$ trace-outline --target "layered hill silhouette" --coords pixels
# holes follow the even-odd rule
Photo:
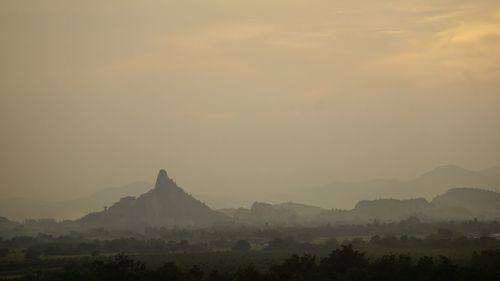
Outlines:
[[[360,199],[373,200],[380,198],[392,198],[397,199],[416,198],[421,197],[430,200],[437,195],[445,192],[450,189],[460,187],[477,188],[500,191],[500,168],[495,167],[479,171],[473,171],[454,165],[444,165],[427,172],[410,180],[383,179],[357,182],[333,182],[324,186],[315,188],[308,188],[303,191],[285,194],[282,194],[272,201],[281,201],[280,198],[287,200],[297,201],[326,208],[337,208],[348,209],[353,208]]]
[[[8,229],[13,228],[18,226],[18,223],[11,221],[8,219],[4,217],[0,217],[0,229]]]
[[[471,171],[455,165],[448,165],[438,167],[415,178],[407,181],[386,179],[358,182],[335,182],[319,188],[308,188],[304,191],[280,195],[269,200],[275,202],[283,202],[288,201],[301,202],[311,206],[317,206],[327,209],[335,208],[342,209],[353,209],[359,200],[374,200],[380,198],[388,198],[401,199],[422,197],[428,200],[452,188],[461,187],[479,188],[500,191],[500,168],[495,167],[479,171]],[[151,189],[151,184],[144,182],[137,182],[124,186],[104,189],[87,196],[71,200],[59,202],[17,198],[0,200],[0,215],[10,219],[19,221],[27,219],[53,218],[59,220],[79,218],[91,212],[101,211],[106,206],[110,206],[122,198],[129,196],[137,197]],[[245,211],[241,209],[242,215]]]
[[[245,208],[231,208],[219,209],[218,211],[234,219],[234,221],[249,224],[273,223],[280,224],[302,224],[314,219],[315,218],[326,211],[326,209],[319,207],[297,203],[291,202],[276,204],[272,204],[261,202],[255,202],[249,209]]]
[[[131,230],[142,230],[146,227],[202,227],[220,224],[251,225],[322,225],[326,223],[341,224],[362,224],[376,220],[388,222],[417,218],[423,221],[439,221],[479,219],[500,221],[500,195],[497,191],[475,188],[446,188],[440,195],[426,198],[419,196],[409,196],[404,199],[398,198],[398,192],[389,193],[396,181],[374,181],[380,185],[370,185],[375,189],[385,186],[388,195],[384,196],[382,192],[374,199],[360,195],[365,200],[357,201],[354,207],[341,209],[332,204],[328,209],[312,205],[290,202],[275,204],[256,202],[249,208],[222,209],[215,211],[180,188],[167,174],[165,170],[160,170],[154,188],[143,188],[142,184],[120,189],[112,189],[97,194],[103,195],[100,202],[94,198],[94,202],[99,202],[101,211],[93,211],[76,220],[59,223],[53,220],[31,220],[21,223],[8,220],[4,217],[12,218],[0,212],[0,229],[32,228],[36,230],[45,228],[83,230],[101,228]],[[403,197],[405,192],[419,186],[425,192],[427,186],[440,190],[444,190],[439,184],[447,185],[495,186],[499,169],[490,169],[478,172],[468,171],[455,166],[447,166],[438,168],[399,186],[399,197]],[[327,200],[338,200],[347,192],[329,190],[330,193],[317,193],[315,198],[323,198]],[[351,183],[350,187],[357,187],[359,191],[366,188],[367,183]],[[102,210],[104,199],[110,207]],[[132,196],[121,196],[124,191],[129,191]]]
[[[392,222],[413,219],[417,219],[421,221],[440,221],[480,219],[500,221],[500,192],[471,188],[453,188],[429,201],[425,198],[403,199],[390,199],[362,200],[357,203],[354,208],[346,210],[334,209],[325,209],[318,207],[294,203],[273,204],[258,202],[254,203],[249,209],[244,208],[234,209],[221,209],[220,211],[233,218],[236,222],[251,225],[267,224],[282,225],[321,225],[326,223],[339,224],[362,224],[375,221]]]
[[[140,229],[146,227],[175,226],[187,227],[194,226],[198,227],[211,225],[222,222],[227,221],[228,218],[223,214],[212,210],[206,205],[185,192],[168,176],[165,170],[160,170],[154,188],[136,198],[134,197],[125,197],[107,209],[100,212],[95,212],[87,215],[77,221],[80,226],[84,228],[95,228],[102,227],[116,229]]]
[[[99,229],[134,231],[142,232],[148,227],[182,227],[196,228],[223,225],[240,225],[261,226],[265,225],[282,226],[315,226],[329,224],[341,225],[352,224],[363,224],[375,222],[420,221],[430,222],[434,221],[467,220],[475,219],[500,221],[500,192],[471,188],[453,188],[429,201],[425,198],[360,200],[353,209],[329,209],[298,203],[290,202],[275,204],[256,202],[249,208],[212,210],[206,205],[184,191],[169,177],[165,171],[160,170],[154,188],[137,197],[124,197],[107,209],[99,212],[93,212],[77,220],[58,222],[49,219],[41,220],[28,220],[22,223],[11,221],[4,217],[0,217],[0,233],[8,235],[35,235],[40,232],[46,232],[54,234]]]
[[[434,205],[442,209],[460,209],[469,211],[472,214],[477,217],[484,217],[492,219],[496,219],[500,218],[500,193],[492,191],[479,189],[467,188],[454,188],[441,195],[437,196],[430,202]]]
[[[138,181],[123,186],[106,188],[96,192],[87,196],[65,201],[49,201],[21,198],[13,198],[0,200],[0,215],[16,220],[52,218],[59,220],[70,219],[77,219],[88,213],[101,210],[106,206],[110,206],[121,198],[128,196],[137,196],[146,192],[151,188],[151,184],[146,182]]]

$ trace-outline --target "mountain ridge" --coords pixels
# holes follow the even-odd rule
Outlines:
[[[53,218],[58,220],[71,219],[76,219],[90,212],[97,211],[112,204],[121,198],[127,196],[137,196],[151,188],[151,184],[143,181],[136,181],[122,186],[105,188],[97,191],[85,196],[69,200],[61,201],[39,200],[19,197],[0,200],[0,214],[15,220],[36,219]]]
[[[181,188],[168,176],[165,170],[160,170],[158,174],[154,188],[137,197],[124,197],[107,209],[100,212],[91,213],[76,221],[80,225],[85,228],[107,227],[116,229],[137,228],[165,226],[186,226],[190,227],[205,226],[220,222],[225,222],[226,216],[211,209],[204,203],[196,199]]]
[[[456,187],[474,187],[493,190],[500,190],[500,168],[493,167],[479,171],[472,171],[456,165],[444,165],[435,168],[410,180],[382,179],[357,182],[336,182],[319,188],[311,189],[298,193],[293,193],[289,196],[280,195],[281,200],[270,198],[269,201],[276,202],[300,202],[300,204],[319,207],[325,209],[335,208],[340,209],[351,209],[361,200],[374,200],[380,198],[388,198],[401,199],[422,197],[430,200],[436,196]],[[52,218],[59,220],[68,219],[77,219],[88,213],[100,211],[106,206],[110,206],[124,197],[132,196],[136,197],[150,190],[152,185],[145,182],[137,182],[120,187],[103,189],[88,196],[66,202],[54,202],[19,198],[19,199],[0,200],[0,214],[13,220]],[[240,216],[245,213],[242,208],[233,210],[240,210]],[[350,192],[344,192],[347,188]]]
[[[353,208],[360,199],[369,200],[373,200],[379,198],[391,198],[400,199],[422,197],[428,200],[455,187],[467,187],[480,188],[500,191],[500,168],[494,167],[478,171],[469,170],[459,166],[450,164],[439,166],[409,180],[385,179],[379,179],[364,181],[353,182],[343,181],[335,181],[320,187],[275,196],[287,200],[296,201],[325,208],[330,208],[334,205],[336,208],[347,209]],[[283,201],[275,198],[274,197],[273,201]],[[341,192],[344,190],[349,190],[349,192]]]
[[[439,221],[480,219],[487,220],[500,220],[500,193],[488,190],[473,188],[453,188],[435,197],[430,201],[424,198],[395,199],[391,198],[380,198],[372,200],[361,200],[351,209],[323,209],[319,207],[296,203],[292,204],[316,209],[314,214],[306,215],[292,208],[288,209],[282,207],[289,203],[273,204],[261,202],[256,202],[248,209],[244,208],[234,209],[224,209],[220,210],[240,223],[253,225],[266,223],[282,225],[320,225],[325,223],[340,224],[360,224],[369,223],[375,220],[386,222],[392,222],[410,219],[417,219],[423,221]]]

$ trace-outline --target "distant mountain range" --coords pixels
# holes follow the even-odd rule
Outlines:
[[[59,232],[78,231],[87,231],[95,229],[105,229],[142,231],[148,227],[187,227],[194,228],[221,225],[252,225],[309,226],[329,224],[362,224],[375,221],[390,222],[410,219],[424,221],[470,220],[475,219],[500,221],[500,192],[473,188],[452,188],[428,201],[426,198],[361,200],[351,210],[327,209],[315,206],[291,202],[276,204],[256,202],[249,208],[213,210],[183,190],[170,178],[164,170],[160,170],[154,187],[136,197],[130,196],[123,197],[108,208],[97,212],[92,212],[76,220],[59,222],[52,220],[29,220],[23,223],[14,222],[4,217],[0,217],[0,233],[37,233],[41,231]]]
[[[470,188],[479,188],[496,191],[500,189],[500,168],[492,168],[481,171],[471,171],[453,165],[439,167],[408,181],[392,180],[380,180],[352,183],[336,182],[323,187],[288,195],[287,199],[306,204],[290,203],[273,204],[256,202],[250,208],[228,209],[220,209],[223,216],[247,223],[259,223],[263,221],[285,223],[310,223],[319,221],[348,220],[352,221],[366,219],[375,215],[387,219],[396,219],[406,214],[418,212],[423,219],[426,214],[431,218],[459,218],[477,216],[496,218],[497,212],[497,194]],[[86,225],[96,225],[122,224],[120,217],[135,218],[137,224],[196,224],[212,220],[203,218],[205,212],[208,218],[215,218],[214,212],[205,205],[184,192],[165,173],[161,172],[154,189],[148,183],[138,182],[122,187],[104,189],[89,196],[65,202],[51,202],[23,199],[0,200],[0,216],[15,220],[49,218],[53,218],[59,220],[84,218],[79,221]],[[181,217],[186,213],[194,217]],[[163,182],[162,177],[165,181],[162,188],[158,185]],[[345,210],[331,211],[332,208]],[[421,198],[410,200],[406,198]]]
[[[91,213],[76,221],[82,227],[86,229],[93,228],[130,229],[144,229],[144,227],[179,226],[180,227],[195,227],[206,226],[224,222],[230,219],[223,214],[212,210],[207,206],[182,190],[173,180],[169,178],[165,170],[160,170],[154,188],[136,198],[131,196],[125,197],[107,209],[100,212]]]
[[[500,191],[500,168],[496,167],[478,171],[471,171],[455,165],[446,165],[438,167],[415,178],[407,181],[391,179],[385,179],[357,182],[333,182],[327,185],[316,188],[309,188],[302,191],[280,195],[273,199],[278,201],[282,201],[282,199],[295,201],[318,206],[325,208],[332,208],[348,209],[353,208],[360,199],[373,200],[379,198],[390,198],[399,199],[423,197],[429,200],[435,196],[443,193],[452,188],[462,187],[477,188]]]
[[[219,209],[218,211],[232,218],[236,221],[246,224],[260,224],[264,223],[281,224],[300,224],[312,220],[319,215],[325,212],[327,210],[320,207],[312,206],[293,202],[289,202],[278,204],[272,204],[261,202],[255,202],[249,209],[245,208],[231,208]]]
[[[243,208],[235,209],[223,209],[219,210],[239,223],[251,225],[267,224],[282,225],[321,225],[326,223],[337,224],[361,224],[376,221],[389,222],[405,220],[412,217],[423,221],[439,221],[479,219],[484,220],[500,220],[500,192],[471,188],[453,188],[429,201],[424,198],[406,199],[387,199],[365,200],[359,201],[354,208],[348,210],[332,209],[328,210],[319,207],[289,202],[275,205],[257,202],[252,205],[250,209]]]
[[[59,201],[48,201],[20,198],[4,199],[0,201],[0,215],[16,220],[49,218],[53,218],[58,220],[69,219],[77,219],[90,212],[101,210],[106,206],[109,206],[123,197],[130,196],[137,196],[147,191],[151,188],[151,184],[144,182],[135,182],[124,186],[118,187],[106,188],[87,196],[72,200],[57,202]]]

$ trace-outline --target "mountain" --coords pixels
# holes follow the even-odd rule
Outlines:
[[[326,210],[325,209],[320,207],[303,204],[299,203],[291,202],[284,202],[286,203],[282,203],[275,205],[279,208],[283,208],[283,209],[295,212],[299,217],[304,218],[309,218],[317,216],[317,215],[322,213]]]
[[[85,229],[102,227],[113,229],[142,229],[149,226],[172,226],[193,227],[206,226],[227,221],[228,217],[218,212],[212,210],[207,206],[182,190],[173,180],[169,178],[165,170],[160,170],[154,188],[136,198],[131,196],[125,197],[107,209],[100,212],[95,212],[87,215],[76,222]]]
[[[88,196],[66,201],[47,201],[22,198],[16,198],[0,200],[0,214],[15,220],[51,218],[60,220],[69,219],[74,219],[79,218],[88,213],[102,210],[105,206],[109,206],[121,198],[127,196],[137,196],[145,192],[151,188],[151,184],[144,182],[135,182],[124,186],[107,188],[100,190]]]
[[[493,191],[471,188],[453,188],[441,195],[434,197],[430,203],[426,198],[392,199],[383,198],[372,200],[362,200],[357,203],[354,208],[346,210],[334,209],[327,210],[319,207],[289,202],[278,204],[272,204],[260,202],[255,202],[250,209],[243,208],[235,209],[224,209],[220,210],[239,223],[257,225],[268,223],[276,225],[320,225],[328,223],[337,224],[364,224],[376,220],[386,222],[391,222],[407,220],[436,221],[484,219],[489,220],[500,220],[500,193]]]
[[[491,168],[484,169],[480,171],[482,174],[491,178],[494,178],[495,180],[500,182],[500,167],[489,167]]]
[[[407,191],[411,193],[412,196],[419,195],[419,196],[432,197],[451,188],[462,187],[472,187],[490,189],[495,190],[500,188],[500,177],[498,178],[481,171],[478,172],[465,169],[455,165],[444,165],[446,166],[441,166],[419,176],[410,182],[406,187]]]
[[[0,230],[6,230],[14,228],[18,226],[19,224],[15,222],[9,220],[9,219],[0,216]]]
[[[51,202],[47,201],[30,199],[22,198],[12,198],[8,199],[4,199],[0,200],[0,215],[7,217],[14,220],[20,221],[31,218],[42,218],[55,217],[58,213],[61,214],[64,206],[61,202]]]
[[[68,218],[78,218],[88,213],[101,210],[107,206],[111,205],[121,198],[128,196],[133,196],[135,197],[148,191],[151,187],[151,183],[139,181],[118,187],[113,187],[100,190],[88,196],[69,201],[67,204],[74,207],[68,208]]]
[[[325,208],[331,208],[352,209],[360,199],[371,200],[382,198],[402,199],[423,197],[429,200],[438,194],[442,194],[449,189],[457,187],[473,187],[500,191],[500,167],[494,167],[478,171],[471,171],[455,165],[447,165],[438,167],[415,178],[407,181],[391,179],[384,179],[356,182],[333,182],[322,187],[318,187],[268,198],[272,202],[289,201],[300,202]],[[66,201],[58,202],[17,198],[0,200],[0,215],[18,221],[29,219],[54,218],[58,220],[71,219],[77,219],[90,212],[100,211],[106,206],[110,206],[121,198],[128,196],[136,197],[146,192],[151,188],[151,184],[144,182],[136,182],[125,186],[104,189],[88,196]],[[209,202],[214,203],[220,194],[208,194],[203,198],[212,198]]]
[[[282,195],[279,197],[288,200],[302,202],[306,204],[318,206],[325,208],[330,208],[349,209],[353,208],[360,199],[376,199],[382,197],[393,197],[400,198],[393,193],[398,190],[403,184],[403,182],[398,180],[382,180],[375,180],[359,182],[333,182],[327,185],[320,187]]]
[[[373,200],[380,198],[390,198],[399,199],[423,197],[429,200],[439,194],[443,193],[452,188],[461,187],[471,187],[500,191],[500,168],[492,168],[480,171],[471,171],[455,165],[446,165],[438,167],[415,178],[407,181],[390,179],[386,179],[356,182],[333,182],[324,186],[287,194],[282,194],[277,198],[272,198],[274,201],[282,199],[297,201],[326,208],[337,208],[348,209],[353,208],[359,199]]]
[[[351,212],[356,216],[368,219],[378,219],[388,221],[402,220],[411,216],[417,216],[422,213],[433,208],[433,207],[425,198],[418,198],[416,199],[407,199],[403,200],[391,199],[363,200],[357,203],[355,207]]]
[[[99,228],[111,230],[143,231],[145,227],[202,227],[218,225],[241,225],[260,226],[269,224],[275,226],[314,226],[330,224],[339,225],[353,225],[370,223],[375,221],[386,222],[406,221],[411,222],[460,221],[477,219],[500,221],[500,192],[471,188],[457,188],[451,189],[429,201],[423,198],[407,199],[380,199],[359,201],[354,208],[347,210],[333,209],[329,210],[314,206],[291,202],[276,204],[256,202],[249,208],[212,210],[204,204],[185,192],[162,170],[159,174],[154,188],[136,198],[131,196],[123,198],[106,210],[89,214],[76,221],[57,222],[49,219],[41,220],[28,220],[22,223],[13,222],[0,216],[0,234],[9,236],[18,235],[35,235],[41,232],[56,235],[73,231],[87,231]]]
[[[490,219],[500,219],[500,193],[493,191],[471,188],[454,188],[449,190],[445,193],[434,198],[431,202],[436,208],[443,209],[456,209],[461,208],[466,209],[474,215],[480,217]]]
[[[377,219],[385,221],[393,221],[400,220],[414,216],[426,221],[470,220],[476,218],[490,220],[500,220],[500,192],[474,188],[452,188],[444,193],[435,197],[430,202],[422,198],[401,200],[393,199],[363,200],[358,203],[354,209],[347,211],[348,214],[357,219]]]
[[[236,222],[246,224],[260,224],[267,223],[283,225],[292,225],[308,223],[326,210],[322,208],[314,206],[291,202],[276,204],[272,204],[261,202],[254,202],[250,208],[251,209],[243,208],[239,208],[237,209],[233,208],[219,209],[218,211],[234,219]]]
[[[500,220],[500,192],[474,188],[453,188],[440,195],[433,198],[430,202],[423,198],[409,199],[389,199],[363,200],[357,203],[354,209],[348,210],[335,210],[329,211],[320,215],[321,219],[336,223],[340,221],[352,223],[361,223],[370,221],[376,219],[383,221],[395,221],[404,220],[412,217],[416,217],[423,221],[441,221],[482,219],[489,220]]]

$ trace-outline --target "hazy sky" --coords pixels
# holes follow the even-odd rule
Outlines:
[[[500,1],[470,0],[342,0],[160,1],[0,1],[0,197],[67,198],[80,196],[101,188],[142,180],[153,181],[159,168],[164,168],[189,192],[208,197],[227,192],[234,196],[252,196],[320,185],[333,180],[359,180],[390,177],[408,178],[439,165],[454,163],[474,170],[500,165]]]

